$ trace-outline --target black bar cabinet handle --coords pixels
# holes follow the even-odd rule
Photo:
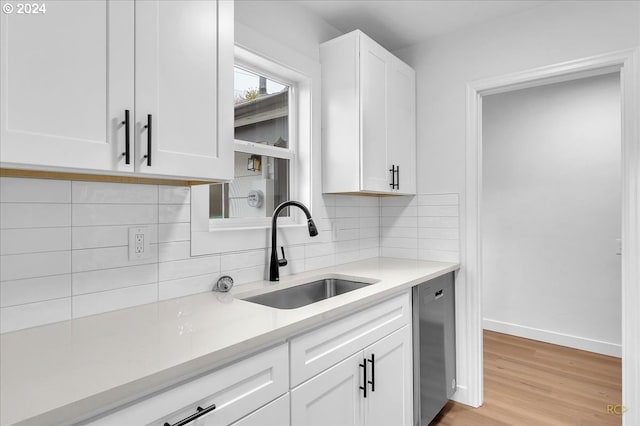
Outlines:
[[[367,382],[371,385],[371,391],[375,393],[375,356],[372,352],[371,357],[371,358],[367,360],[367,361],[371,363],[371,380]]]
[[[388,185],[392,188],[390,189],[395,189],[396,184],[395,181],[395,165],[392,165],[392,168],[388,170],[391,172],[392,182]]]
[[[130,110],[126,109],[125,112],[125,119],[120,123],[125,126],[125,150],[122,154],[125,158],[125,164],[130,164]]]
[[[147,154],[143,157],[147,159],[147,166],[151,166],[152,164],[152,115],[148,113],[147,118],[147,124],[143,127],[148,130],[147,131]]]
[[[203,408],[199,406],[197,408],[197,412],[173,424],[168,423],[170,422],[165,422],[163,426],[183,426],[210,412],[216,408],[216,404],[213,404],[203,409]]]
[[[367,375],[366,360],[363,360],[363,363],[358,365],[364,370],[363,375],[363,386],[358,387],[361,389],[365,393],[363,394],[364,398],[367,398]]]
[[[400,165],[396,166],[396,184],[395,188],[399,190],[399,166]]]

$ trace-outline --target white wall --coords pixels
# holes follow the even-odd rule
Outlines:
[[[483,97],[483,180],[482,221],[483,243],[483,312],[485,328],[617,356],[621,356],[621,257],[617,255],[615,240],[621,236],[621,186],[620,81],[618,73]]]
[[[578,2],[551,2],[522,13],[488,22],[426,41],[394,52],[417,71],[417,117],[418,193],[460,193],[461,270],[456,280],[456,320],[459,325],[457,340],[459,391],[455,398],[461,402],[480,403],[475,398],[477,389],[471,389],[472,394],[468,393],[468,386],[479,385],[471,375],[476,366],[466,354],[472,351],[467,345],[467,318],[466,253],[465,145],[466,103],[466,83],[473,81],[618,50],[640,46],[640,2],[582,1]]]

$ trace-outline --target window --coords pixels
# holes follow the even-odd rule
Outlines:
[[[214,226],[258,225],[264,223],[266,218],[270,218],[276,206],[290,199],[293,193],[291,176],[295,176],[296,141],[292,130],[295,118],[295,84],[254,69],[249,66],[236,64],[234,71],[234,124],[235,166],[234,179],[231,183],[213,184],[209,186],[209,216]],[[288,216],[289,212],[285,209],[279,216]]]

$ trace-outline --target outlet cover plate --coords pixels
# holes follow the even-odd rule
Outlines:
[[[137,260],[150,258],[151,254],[149,245],[150,237],[150,228],[146,227],[134,227],[129,229],[129,260]]]

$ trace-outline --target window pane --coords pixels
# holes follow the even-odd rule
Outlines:
[[[235,139],[285,148],[289,148],[288,120],[289,106],[288,102],[289,94],[289,87],[249,71],[235,67],[235,94]]]
[[[234,180],[227,184],[214,184],[210,186],[210,218],[246,218],[271,217],[276,206],[285,201],[289,200],[289,160],[264,156],[235,152],[235,167]],[[279,216],[288,216],[289,212],[286,208]]]

